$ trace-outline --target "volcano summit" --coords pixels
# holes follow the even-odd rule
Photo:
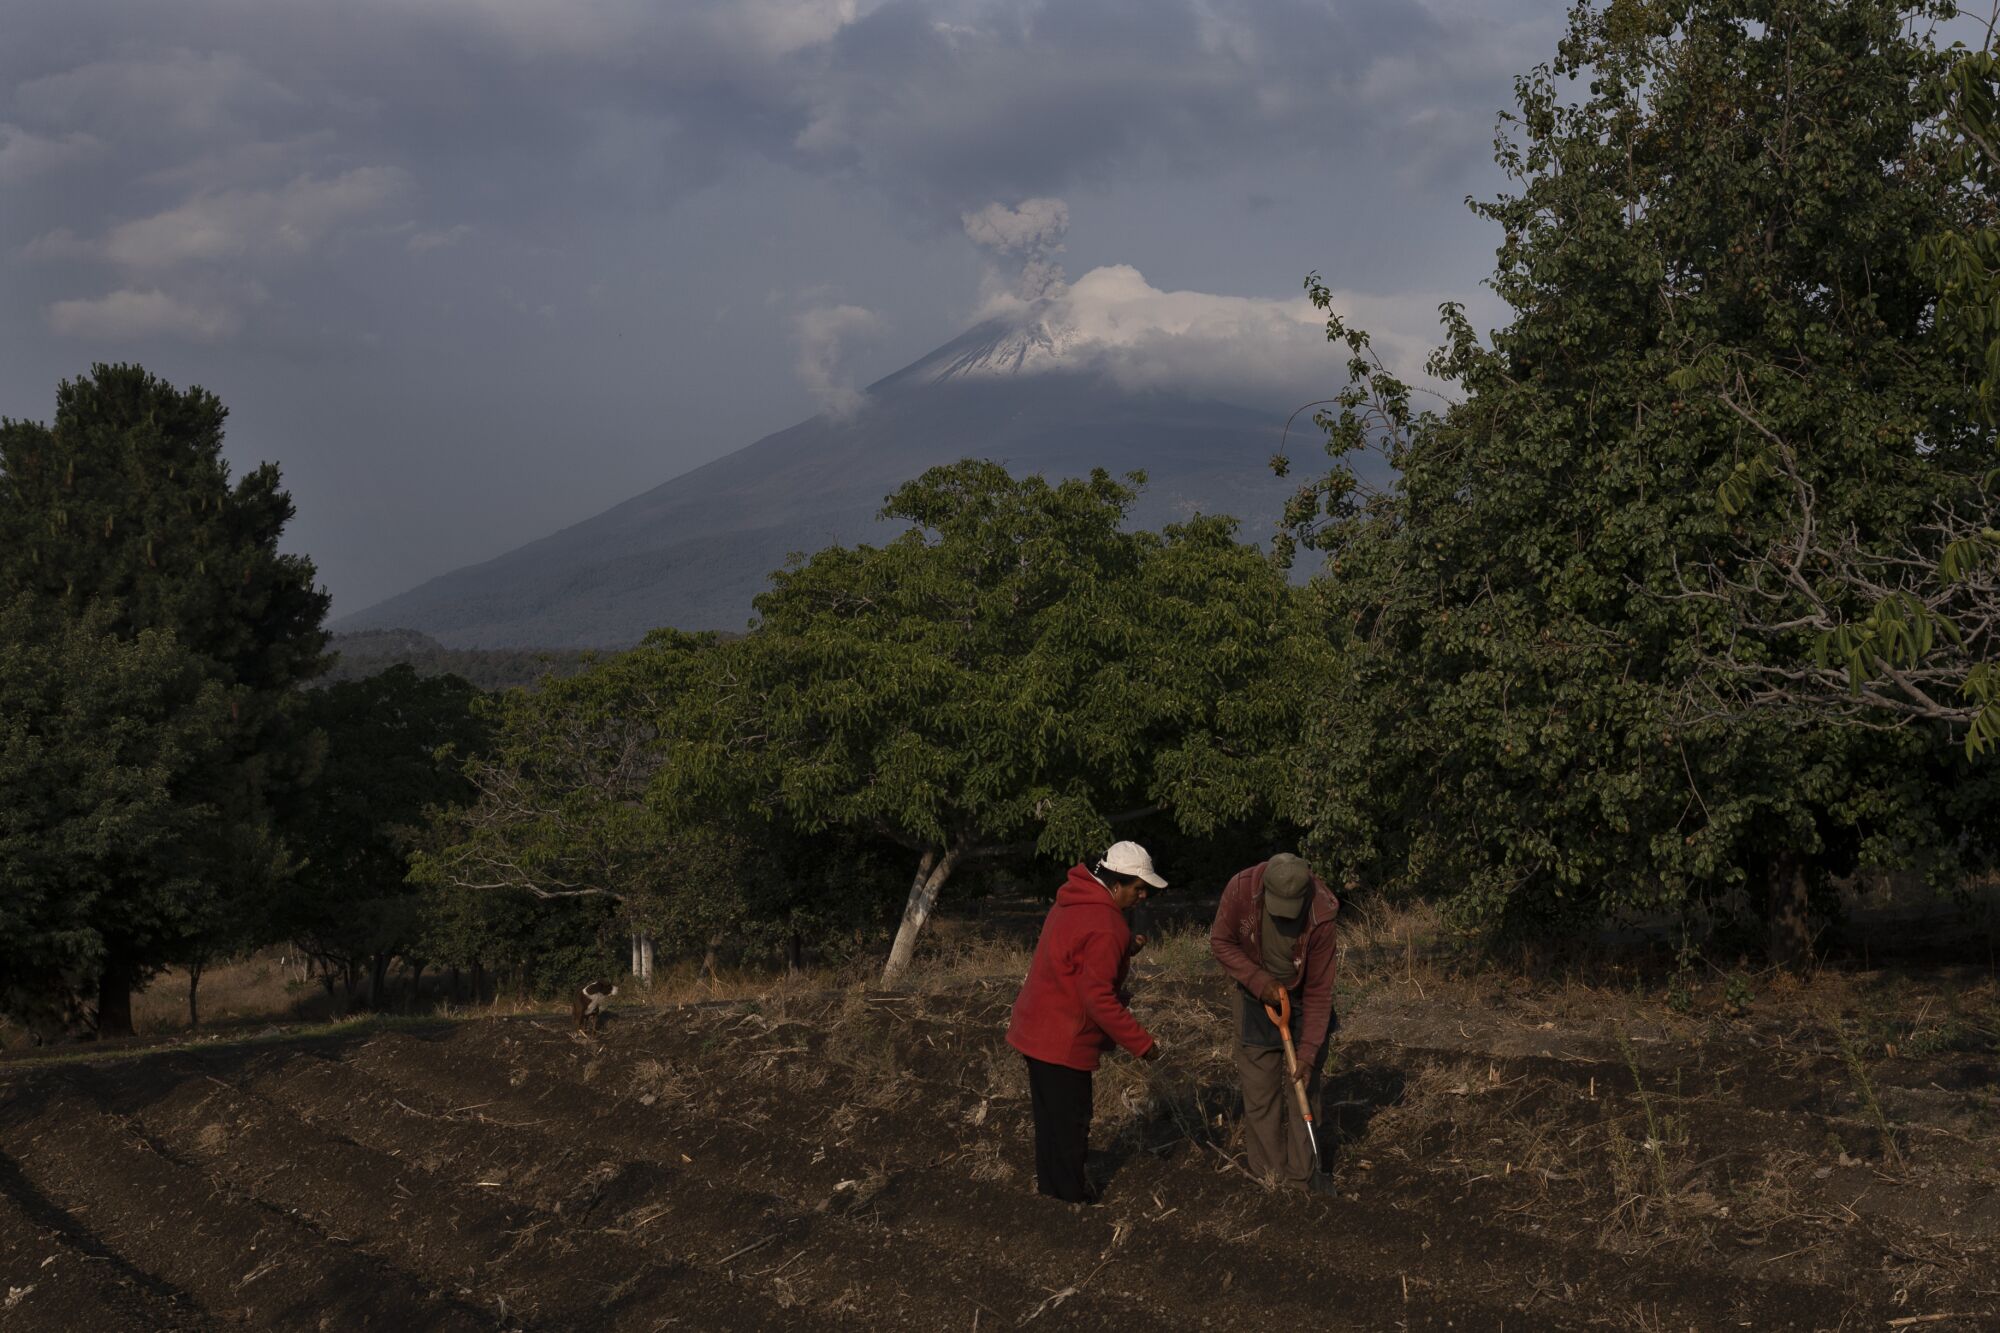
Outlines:
[[[1143,469],[1149,479],[1133,512],[1134,524],[1151,528],[1201,512],[1234,514],[1248,540],[1269,534],[1295,484],[1274,477],[1268,463],[1278,446],[1284,416],[1165,388],[1133,389],[1089,355],[1090,339],[1043,307],[988,321],[863,390],[853,411],[818,415],[673,479],[598,515],[486,562],[448,573],[336,622],[336,630],[418,629],[453,647],[618,647],[632,644],[654,627],[741,630],[752,615],[751,601],[790,554],[835,544],[882,543],[899,529],[875,517],[887,494],[930,467],[966,457],[989,458],[1018,475],[1080,476],[1099,466],[1117,475]]]

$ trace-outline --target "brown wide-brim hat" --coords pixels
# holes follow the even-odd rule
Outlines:
[[[1275,918],[1290,919],[1298,916],[1310,896],[1313,884],[1311,870],[1307,862],[1294,854],[1280,853],[1267,862],[1262,880],[1263,909]]]

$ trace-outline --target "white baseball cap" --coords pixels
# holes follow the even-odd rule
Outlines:
[[[1166,889],[1167,881],[1156,873],[1150,855],[1140,844],[1130,841],[1121,841],[1108,848],[1098,867],[1117,874],[1137,877],[1155,889]]]

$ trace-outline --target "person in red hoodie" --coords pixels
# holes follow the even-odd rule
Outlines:
[[[1014,1005],[1006,1041],[1026,1058],[1035,1127],[1037,1191],[1069,1203],[1095,1202],[1085,1176],[1093,1077],[1103,1051],[1117,1044],[1141,1059],[1158,1059],[1159,1046],[1128,1009],[1123,991],[1133,939],[1124,913],[1146,898],[1148,891],[1167,887],[1144,848],[1129,840],[1112,845],[1093,869],[1082,863],[1072,867],[1044,923],[1026,979]]]

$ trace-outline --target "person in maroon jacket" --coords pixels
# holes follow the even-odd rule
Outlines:
[[[1234,875],[1223,892],[1211,932],[1211,950],[1221,967],[1236,983],[1236,1063],[1243,1089],[1246,1150],[1251,1174],[1314,1188],[1319,1169],[1287,1079],[1281,1036],[1264,1009],[1289,994],[1300,1081],[1305,1084],[1309,1106],[1318,1106],[1321,1064],[1334,1018],[1333,996],[1337,956],[1335,922],[1339,901],[1297,855],[1281,854]]]
[[[1141,1059],[1157,1059],[1160,1047],[1129,1011],[1123,989],[1131,952],[1131,932],[1124,914],[1154,889],[1166,888],[1166,881],[1155,872],[1149,854],[1135,842],[1120,842],[1109,848],[1093,870],[1083,863],[1072,868],[1045,920],[1026,979],[1014,1005],[1006,1041],[1026,1058],[1035,1130],[1037,1191],[1073,1204],[1096,1201],[1084,1176],[1094,1077],[1102,1052],[1117,1044]]]

